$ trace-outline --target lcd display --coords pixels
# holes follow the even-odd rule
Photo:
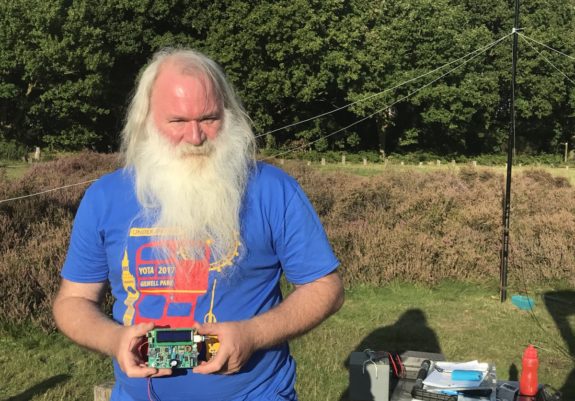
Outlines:
[[[156,339],[158,343],[162,343],[185,342],[190,342],[192,339],[192,330],[170,330],[166,331],[156,331]]]

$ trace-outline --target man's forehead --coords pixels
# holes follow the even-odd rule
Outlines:
[[[186,95],[184,88],[189,87],[190,82],[193,82],[194,89],[204,92],[208,98],[215,100],[215,94],[213,82],[208,77],[205,72],[185,66],[175,61],[168,60],[161,65],[152,88],[152,94],[155,92],[167,92],[178,97]]]

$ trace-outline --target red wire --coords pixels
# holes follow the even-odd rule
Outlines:
[[[399,377],[405,377],[405,368],[403,363],[399,354],[396,354],[397,363],[400,369],[399,370]]]
[[[388,353],[388,358],[391,365],[393,369],[393,371],[396,377],[401,378],[399,377],[404,377],[405,373],[404,365],[403,364],[399,355],[399,354]]]
[[[391,365],[393,369],[395,376],[398,377],[398,372],[396,364],[392,353],[388,353],[388,358]]]

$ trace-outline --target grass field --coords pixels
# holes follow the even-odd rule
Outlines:
[[[566,292],[571,299],[562,299],[563,333],[570,333],[571,338],[563,339],[557,326],[542,301],[542,288],[531,293],[537,303],[532,313],[519,310],[509,302],[501,304],[495,287],[482,287],[456,283],[445,283],[434,288],[399,284],[393,284],[380,288],[361,286],[348,289],[343,309],[317,329],[290,344],[298,365],[297,386],[301,401],[322,401],[347,400],[348,372],[345,364],[351,352],[367,349],[395,351],[414,350],[441,352],[450,361],[478,360],[495,364],[499,379],[515,379],[520,372],[522,352],[529,342],[539,346],[539,371],[540,383],[545,383],[564,390],[566,400],[575,399],[575,385],[572,381],[575,373],[575,365],[567,350],[572,347],[575,328],[575,292]],[[13,401],[36,400],[92,400],[93,385],[104,382],[112,377],[110,362],[106,358],[80,349],[58,334],[45,335],[33,328],[4,327],[0,328],[0,363],[5,373],[0,380],[0,399]]]
[[[29,163],[14,161],[4,161],[0,160],[0,169],[3,169],[6,173],[6,177],[13,180],[20,178],[29,167]]]
[[[565,391],[564,400],[575,400],[575,244],[575,194],[567,182],[574,183],[575,169],[514,167],[514,174],[509,297],[527,287],[537,303],[533,313],[521,311],[509,303],[500,304],[495,281],[498,277],[504,168],[457,165],[326,165],[312,164],[312,168],[287,160],[284,167],[301,183],[319,213],[335,251],[342,262],[342,274],[347,286],[347,300],[342,310],[316,330],[290,344],[298,364],[298,389],[301,401],[346,401],[348,374],[345,363],[351,352],[367,349],[395,351],[412,350],[441,352],[451,361],[478,360],[495,364],[500,379],[518,378],[522,351],[530,341],[540,348],[540,381]],[[0,400],[91,400],[93,386],[111,379],[111,361],[77,347],[58,334],[48,334],[53,328],[50,306],[67,246],[72,217],[85,186],[79,186],[22,201],[2,204],[0,216],[0,294],[0,363],[4,374],[0,376]],[[74,157],[8,171],[9,182],[0,173],[0,192],[7,198],[93,179],[117,167],[117,156],[86,153]],[[449,279],[464,281],[473,284],[447,283]],[[29,318],[35,325],[21,326]],[[424,284],[397,284],[398,281]]]
[[[340,163],[331,163],[323,166],[316,162],[309,164],[322,170],[331,171],[344,171],[363,176],[373,176],[389,170],[402,171],[409,171],[414,169],[418,171],[427,172],[442,170],[456,170],[469,165],[467,164],[458,164],[444,163],[439,165],[431,163],[426,163],[421,166],[408,164],[403,165],[396,163],[369,163],[365,165],[358,163],[347,163],[343,165]],[[543,170],[556,176],[564,177],[568,179],[571,185],[575,186],[575,168],[556,167],[546,166],[532,166],[514,165],[512,170],[514,174],[535,168]],[[29,163],[14,161],[0,161],[0,169],[5,169],[8,179],[16,179],[22,176],[29,167]],[[506,166],[478,166],[478,168],[490,170],[505,175],[506,171]],[[65,154],[59,157],[67,156]]]
[[[370,176],[377,175],[385,171],[410,171],[414,170],[424,172],[428,172],[446,170],[457,170],[470,165],[466,164],[450,164],[444,163],[439,165],[433,164],[425,164],[421,166],[416,165],[386,164],[368,164],[366,165],[354,163],[346,163],[346,165],[338,164],[328,164],[324,166],[316,163],[315,166],[323,170],[330,171],[346,171],[353,174],[364,176]],[[555,176],[566,178],[572,186],[575,186],[575,168],[556,167],[546,166],[524,166],[514,165],[512,169],[513,175],[522,173],[527,170],[539,169],[549,173]],[[477,169],[489,170],[502,175],[506,174],[506,166],[479,166],[478,164]]]

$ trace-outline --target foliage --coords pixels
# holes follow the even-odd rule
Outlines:
[[[86,184],[84,184],[41,195],[0,204],[0,256],[0,278],[3,296],[0,300],[0,308],[3,317],[14,322],[28,320],[43,328],[52,327],[51,302],[59,282],[59,270],[63,263],[66,252],[73,217]],[[118,163],[116,155],[99,155],[91,153],[84,153],[76,156],[51,162],[35,164],[18,180],[10,181],[0,175],[0,200],[36,193],[41,191],[78,183],[93,179],[112,170]]]
[[[432,285],[447,279],[476,283],[493,282],[498,276],[501,229],[501,204],[504,181],[502,175],[494,170],[468,167],[425,171],[418,169],[382,169],[381,173],[367,178],[316,169],[288,160],[283,167],[299,180],[321,218],[332,245],[342,264],[341,272],[347,285],[383,285],[397,280]],[[53,330],[50,306],[59,281],[59,272],[65,257],[73,216],[86,184],[41,195],[0,204],[0,292],[5,295],[0,298],[0,315],[15,322],[30,321],[47,330]],[[575,197],[567,179],[553,176],[543,171],[527,169],[514,178],[511,243],[512,255],[509,282],[546,285],[561,281],[568,285],[575,286],[575,223],[571,215],[575,207]],[[0,176],[0,200],[91,180],[118,167],[117,156],[84,153],[73,157],[33,165],[21,179],[10,181]]]
[[[115,149],[129,94],[139,70],[154,51],[163,46],[191,46],[213,57],[223,66],[241,97],[259,135],[267,132],[262,147],[288,149],[290,145],[320,152],[370,150],[400,153],[416,151],[473,156],[481,154],[505,152],[509,133],[511,72],[510,66],[513,19],[513,1],[429,0],[382,2],[323,0],[235,1],[175,0],[106,0],[94,3],[83,0],[14,0],[0,3],[0,103],[0,135],[28,146],[44,145],[59,149]],[[516,143],[519,153],[555,153],[562,142],[572,142],[575,129],[575,66],[568,58],[521,37],[517,82],[517,116]],[[537,0],[521,5],[521,32],[568,55],[575,51],[573,2]],[[497,46],[485,51],[476,51],[505,37]]]
[[[0,4],[2,31],[1,43],[0,72],[2,107],[0,111],[0,129],[3,135],[29,145],[49,144],[53,146],[75,149],[92,146],[105,135],[97,128],[109,110],[102,106],[105,102],[104,94],[111,62],[110,49],[105,48],[103,40],[105,27],[86,22],[95,17],[94,11],[85,1],[67,2],[62,0],[50,2],[34,0],[16,0]]]
[[[0,137],[0,160],[20,160],[26,156],[27,152],[26,148],[16,141],[14,140],[2,140]]]
[[[378,175],[367,178],[324,172],[318,174],[315,170],[286,162],[285,167],[300,181],[320,215],[334,249],[341,259],[344,279],[349,284],[358,282],[380,285],[396,280],[431,284],[446,279],[480,282],[498,277],[501,231],[501,203],[503,198],[504,176],[491,170],[469,167],[420,172],[416,169],[399,170],[393,169],[384,170]],[[575,259],[572,244],[575,233],[574,221],[569,216],[573,208],[573,189],[565,178],[552,176],[548,173],[527,170],[516,175],[513,187],[513,207],[511,231],[513,259],[509,280],[537,283],[565,280],[571,285],[575,283],[570,275],[563,276],[562,272],[575,270]],[[534,253],[541,255],[538,263],[530,258]]]

